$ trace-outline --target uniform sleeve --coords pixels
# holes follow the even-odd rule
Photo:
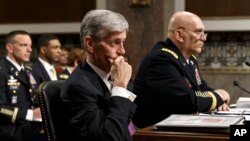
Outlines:
[[[147,67],[146,72],[145,78],[146,82],[146,86],[148,89],[149,93],[153,93],[162,100],[169,106],[175,108],[176,113],[190,113],[200,111],[200,112],[207,111],[214,108],[219,106],[221,103],[221,99],[217,94],[212,91],[206,90],[195,91],[190,88],[187,78],[184,75],[184,71],[181,65],[178,60],[171,56],[165,54],[159,55],[150,61]]]

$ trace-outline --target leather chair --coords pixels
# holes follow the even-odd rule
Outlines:
[[[55,81],[50,81],[41,83],[38,88],[39,103],[41,111],[42,119],[44,130],[44,132],[46,136],[48,141],[63,141],[68,139],[69,140],[67,136],[68,135],[66,129],[67,129],[67,125],[64,117],[62,103],[60,97],[60,91],[62,86],[64,82],[64,80],[59,80]]]

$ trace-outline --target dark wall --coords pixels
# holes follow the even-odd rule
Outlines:
[[[142,7],[131,7],[129,1],[130,0],[106,0],[106,9],[112,10],[120,13],[125,16],[129,23],[130,28],[126,42],[125,46],[126,48],[126,52],[130,59],[130,62],[133,68],[133,77],[134,77],[141,62],[144,57],[151,49],[156,42],[160,40],[165,40],[164,33],[164,23],[166,19],[164,17],[164,0],[151,0],[150,6]],[[32,0],[15,1],[5,0],[0,0],[0,23],[33,23],[56,22],[80,22],[87,11],[95,8],[96,2],[93,0]],[[59,37],[64,45],[65,40],[72,39],[75,44],[79,45],[79,33],[73,33],[71,34],[58,34]],[[39,35],[37,34],[33,34],[32,37],[34,45],[34,51],[33,53],[36,57],[35,49],[36,41]],[[3,40],[5,35],[0,35],[0,42],[4,41]],[[4,50],[1,42],[1,47],[0,54]]]
[[[88,10],[95,9],[96,4],[95,0],[0,0],[0,22],[1,24],[6,23],[36,23],[57,22],[79,22]]]
[[[202,17],[235,17],[235,16],[239,17],[243,17],[250,16],[250,12],[249,7],[250,1],[248,0],[186,0],[186,5],[185,9],[188,11],[193,12],[197,14]]]
[[[164,16],[163,18],[164,12],[164,1],[162,0],[151,0],[151,4],[149,6],[145,7],[130,7],[129,5],[129,1],[127,0],[107,0],[107,9],[109,9],[120,13],[124,15],[127,20],[128,20],[130,27],[128,35],[125,46],[127,55],[130,57],[130,62],[133,68],[133,78],[141,62],[144,57],[151,49],[155,43],[159,40],[164,40]]]

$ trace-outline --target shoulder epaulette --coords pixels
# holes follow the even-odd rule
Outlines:
[[[177,59],[178,59],[178,55],[174,52],[171,50],[166,48],[162,48],[161,50],[169,53],[175,57]]]

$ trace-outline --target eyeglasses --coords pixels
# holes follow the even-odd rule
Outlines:
[[[208,34],[204,32],[204,31],[199,29],[197,30],[192,31],[187,29],[183,27],[180,28],[183,29],[187,31],[189,31],[193,33],[201,39],[201,38],[206,39],[207,39]]]

